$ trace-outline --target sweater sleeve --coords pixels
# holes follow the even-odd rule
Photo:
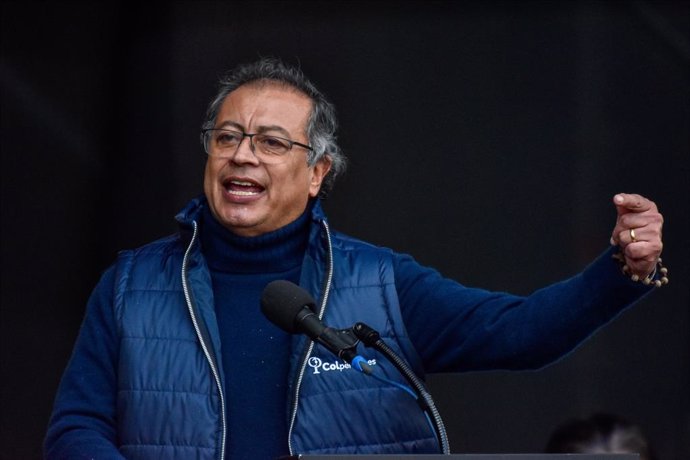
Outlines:
[[[395,266],[396,286],[406,327],[411,339],[423,361],[427,372],[453,372],[457,371],[539,369],[564,356],[575,348],[584,340],[653,288],[632,281],[621,274],[617,264],[611,257],[616,248],[611,248],[602,254],[582,272],[568,279],[538,290],[526,297],[467,287],[443,277],[435,270],[420,266],[411,256],[396,255]]]
[[[91,295],[72,355],[60,382],[47,432],[44,447],[44,455],[46,459],[124,459],[117,449],[116,402],[118,341],[112,306],[112,297],[114,282],[114,269],[110,268],[104,274]]]

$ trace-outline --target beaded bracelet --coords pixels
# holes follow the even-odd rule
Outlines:
[[[645,285],[653,284],[658,288],[669,283],[668,274],[668,270],[662,263],[662,259],[658,257],[656,267],[648,276],[642,279],[636,274],[630,274],[630,269],[626,263],[624,256],[620,253],[616,253],[612,257],[618,261],[621,266],[621,270],[623,274],[630,277],[633,282],[641,282]],[[660,275],[660,278],[654,281],[657,271]]]

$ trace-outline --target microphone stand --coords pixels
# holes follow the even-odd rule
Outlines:
[[[431,396],[426,390],[422,382],[402,359],[380,338],[380,334],[375,330],[363,323],[359,322],[354,325],[352,330],[365,346],[375,349],[383,354],[399,371],[408,381],[418,396],[418,402],[420,406],[430,417],[440,445],[443,454],[450,455],[450,450],[449,443],[444,424]]]

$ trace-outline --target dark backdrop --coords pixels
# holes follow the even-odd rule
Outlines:
[[[446,422],[454,452],[541,452],[551,430],[565,419],[605,410],[641,423],[664,460],[683,460],[690,451],[689,237],[690,10],[685,2],[223,2],[156,3],[82,2],[2,3],[0,72],[2,139],[2,383],[0,456],[9,459],[37,458],[56,386],[73,344],[90,290],[120,248],[137,246],[175,230],[172,215],[201,189],[204,155],[197,141],[202,115],[220,73],[240,62],[271,54],[299,64],[337,106],[341,122],[340,141],[351,159],[350,169],[325,205],[335,228],[409,254],[465,284],[523,294],[577,272],[606,247],[616,214],[610,198],[618,191],[637,192],[654,198],[665,216],[665,260],[671,271],[671,284],[645,299],[565,359],[542,371],[429,376],[430,386]]]

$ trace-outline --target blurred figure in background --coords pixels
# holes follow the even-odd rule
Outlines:
[[[561,425],[552,433],[546,448],[546,453],[609,453],[613,454],[632,453],[638,453],[641,460],[657,460],[651,449],[649,442],[639,426],[612,414],[599,413],[593,415],[586,419],[571,420]]]

